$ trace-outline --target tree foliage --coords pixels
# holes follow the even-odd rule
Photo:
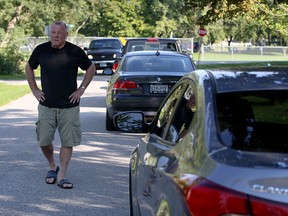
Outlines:
[[[246,40],[250,37],[255,37],[253,34],[248,32],[249,28],[259,32],[268,31],[286,36],[287,32],[286,28],[288,5],[282,0],[225,0],[221,1],[215,0],[118,0],[19,0],[7,0],[0,2],[0,38],[1,46],[4,47],[12,43],[18,44],[17,40],[21,39],[25,36],[45,36],[44,26],[50,24],[56,20],[62,20],[69,24],[71,28],[71,32],[72,36],[86,35],[84,36],[123,37],[193,37],[197,36],[197,29],[201,26],[212,26],[216,24],[222,26],[225,33],[225,38],[229,37]],[[214,35],[211,41],[217,41],[217,37]],[[259,22],[255,23],[255,17]]]
[[[287,40],[288,31],[286,27],[288,14],[288,8],[287,1],[283,0],[225,0],[221,1],[217,0],[6,0],[0,2],[0,46],[3,49],[10,48],[14,49],[24,43],[25,36],[31,36],[36,37],[47,36],[43,28],[56,20],[64,20],[70,27],[70,36],[75,36],[128,37],[193,37],[198,40],[197,30],[203,25],[208,31],[207,36],[203,39],[205,43],[216,43],[224,40],[228,41],[237,40],[246,42],[249,41],[259,45],[263,44],[263,40],[269,44],[278,44],[285,45]],[[17,50],[12,53],[18,55]]]

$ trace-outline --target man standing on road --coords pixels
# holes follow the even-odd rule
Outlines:
[[[80,145],[81,137],[80,119],[79,114],[80,110],[79,105],[81,97],[95,75],[95,68],[83,50],[79,47],[67,41],[66,41],[68,34],[67,27],[65,23],[61,21],[57,21],[51,25],[51,34],[50,41],[39,45],[34,49],[25,67],[26,77],[33,94],[39,102],[38,109],[38,118],[36,125],[37,141],[41,149],[49,164],[49,170],[46,177],[46,184],[54,184],[58,181],[58,186],[65,189],[69,189],[73,188],[73,184],[65,178],[66,173],[70,159],[71,159],[74,146]],[[61,139],[60,157],[60,167],[56,166],[53,153],[54,153],[53,143],[55,132],[57,128]],[[84,78],[80,86],[77,89],[77,79],[78,67],[86,71]],[[34,70],[40,65],[41,72],[41,88],[37,87]]]

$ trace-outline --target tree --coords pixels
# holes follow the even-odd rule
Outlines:
[[[136,37],[140,35],[139,33],[145,28],[145,24],[142,21],[141,15],[137,14],[141,10],[141,6],[139,1],[134,0],[126,1],[122,0],[120,1],[103,1],[97,8],[97,19],[90,19],[86,26],[83,27],[79,32],[87,36],[99,36],[103,37],[107,36],[112,37]]]
[[[225,0],[221,1],[215,0],[184,0],[186,11],[189,10],[197,10],[202,12],[198,18],[197,23],[200,25],[208,25],[206,24],[212,23],[220,19],[229,18],[227,19],[234,17],[238,15],[242,15],[250,11],[252,5],[254,5],[259,1],[257,0]]]
[[[276,1],[278,4],[274,4],[270,2],[270,4],[259,4],[259,11],[263,13],[263,18],[265,15],[265,22],[266,26],[275,31],[283,37],[287,38],[288,32],[287,28],[288,14],[288,6],[286,1]],[[283,2],[286,2],[286,3],[282,3]],[[280,3],[277,2],[282,2]]]

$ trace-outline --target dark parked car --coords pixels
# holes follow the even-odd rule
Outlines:
[[[288,215],[288,138],[287,134],[288,128],[288,73],[275,71],[267,72],[246,71],[240,72],[196,70],[182,78],[173,88],[165,99],[152,123],[146,123],[142,112],[130,112],[118,114],[114,117],[117,128],[127,132],[148,132],[141,140],[131,155],[130,164],[130,197],[131,215],[191,215],[195,216],[220,215],[248,215],[261,216],[274,215],[281,216]]]
[[[89,47],[84,47],[85,52],[86,51],[87,55],[91,60],[94,64],[97,70],[102,70],[109,69],[111,70],[115,61],[115,59],[121,56],[122,56],[122,44],[119,38],[99,38],[91,41]]]
[[[182,49],[180,44],[178,40],[177,39],[169,38],[129,38],[131,39],[127,39],[127,40],[124,47],[123,46],[122,55],[118,57],[117,57],[112,68],[114,72],[117,68],[121,60],[122,56],[124,56],[126,53],[135,51],[152,50],[156,51],[159,50],[165,51],[182,52]]]
[[[144,112],[147,117],[153,118],[163,99],[176,82],[185,74],[195,70],[195,67],[192,60],[188,55],[174,52],[162,51],[143,51],[139,52],[128,52],[123,58],[118,68],[109,81],[106,96],[106,130],[114,130],[113,118],[116,113],[125,111],[136,110],[140,110]]]

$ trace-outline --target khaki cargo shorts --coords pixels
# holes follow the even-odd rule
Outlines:
[[[79,114],[80,110],[79,106],[74,107],[65,109],[54,108],[50,108],[39,104],[38,107],[38,119],[36,123],[36,129],[37,141],[40,146],[47,146],[53,143],[56,129],[58,128],[59,135],[61,140],[61,146],[67,147],[71,147],[75,146],[80,145],[82,134]]]

